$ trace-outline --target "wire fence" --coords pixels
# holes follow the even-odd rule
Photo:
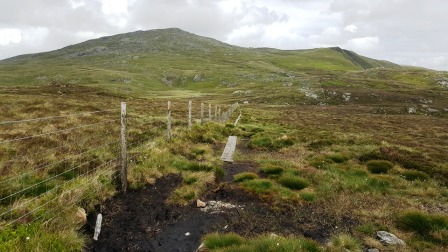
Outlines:
[[[159,102],[149,102],[143,106],[129,106],[128,112],[118,109],[110,109],[36,118],[28,118],[0,122],[0,228],[4,228],[40,220],[47,221],[53,220],[62,214],[82,206],[101,193],[104,188],[112,186],[125,191],[123,184],[123,177],[122,169],[127,167],[129,160],[138,158],[138,153],[134,149],[160,136],[160,132],[168,128],[167,134],[171,136],[171,127],[190,127],[195,123],[204,123],[211,120],[221,122],[227,121],[238,105],[226,106],[175,100],[164,104]],[[123,151],[133,153],[130,157],[123,155]],[[76,192],[78,197],[68,197]],[[124,179],[127,180],[127,170]]]

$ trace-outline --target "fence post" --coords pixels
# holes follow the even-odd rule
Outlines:
[[[212,119],[212,106],[213,105],[209,104],[209,121],[213,120]]]
[[[193,101],[189,100],[188,107],[188,129],[191,129],[192,125],[192,102]]]
[[[218,107],[218,120],[221,124],[222,120],[221,109],[222,108]]]
[[[171,101],[168,101],[168,109],[167,126],[167,140],[168,142],[171,141]]]
[[[215,105],[215,113],[214,118],[216,122],[217,119],[218,107],[219,106]]]
[[[126,106],[126,102],[121,102],[121,165],[120,174],[121,190],[122,192],[126,192],[127,188],[127,143],[126,139],[127,131],[127,119]]]
[[[201,126],[204,122],[204,103],[201,103]]]

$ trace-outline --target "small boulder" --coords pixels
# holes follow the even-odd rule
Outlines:
[[[387,245],[406,245],[404,241],[400,239],[393,234],[385,231],[378,231],[377,234],[377,236],[381,242]]]
[[[206,203],[198,199],[197,198],[196,205],[198,208],[202,208],[206,207]]]
[[[80,225],[84,225],[87,221],[87,217],[85,209],[81,208],[78,208],[76,212],[76,218],[75,216],[76,222],[76,224]]]
[[[373,248],[371,248],[366,251],[368,252],[380,252],[379,249]]]

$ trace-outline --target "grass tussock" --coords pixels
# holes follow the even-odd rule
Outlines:
[[[278,183],[287,188],[294,190],[301,190],[310,186],[310,182],[307,180],[303,178],[297,177],[287,176],[283,176],[278,179]]]
[[[362,246],[360,242],[356,239],[350,235],[346,234],[336,234],[331,237],[331,239],[328,249],[329,252],[344,251],[362,252]]]
[[[392,162],[385,160],[369,160],[366,165],[368,170],[372,173],[375,174],[382,174],[386,173],[394,167],[394,165]]]
[[[441,244],[448,245],[448,216],[439,214],[431,214],[418,211],[408,211],[403,213],[397,218],[397,222],[398,226],[406,230],[414,232],[424,238],[430,239],[436,242]]]
[[[234,233],[226,234],[220,234],[214,233],[204,237],[204,243],[207,249],[211,251],[215,251],[228,252],[232,251],[251,252],[263,251],[270,252],[288,252],[292,251],[303,252],[320,252],[325,250],[320,248],[319,244],[309,239],[298,237],[299,238],[291,237],[284,237],[273,235],[262,235],[254,238],[246,239]]]
[[[245,172],[238,174],[234,175],[234,181],[237,182],[242,182],[248,180],[258,179],[258,175],[254,173],[250,172]]]

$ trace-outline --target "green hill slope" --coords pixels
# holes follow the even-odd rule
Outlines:
[[[204,87],[215,87],[224,84],[253,82],[254,79],[260,82],[282,82],[282,76],[289,72],[293,75],[300,75],[317,70],[328,71],[356,71],[371,67],[384,67],[397,66],[391,63],[369,59],[344,50],[320,49],[287,51],[263,48],[258,49],[237,47],[208,38],[199,36],[174,28],[161,30],[139,31],[91,40],[50,52],[19,56],[0,61],[0,76],[2,80],[2,85],[25,85],[48,84],[54,82],[62,82],[78,84],[98,85],[114,89],[128,84],[128,89],[155,90],[163,90],[190,85],[194,86],[194,77],[201,80]],[[346,57],[353,54],[357,57]]]

